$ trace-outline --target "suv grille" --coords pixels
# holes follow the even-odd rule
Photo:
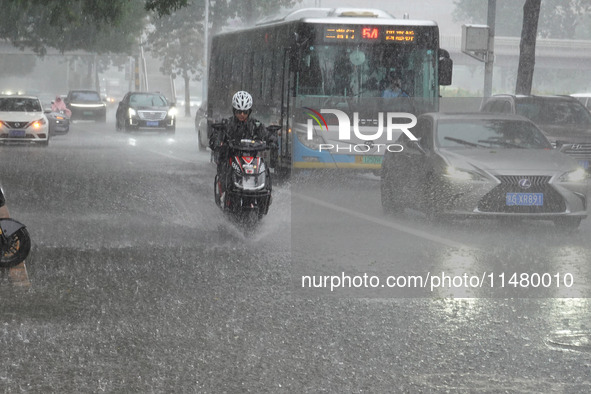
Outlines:
[[[166,116],[166,112],[164,111],[138,111],[138,116],[139,114],[140,119],[145,120],[154,120],[152,121],[163,120]]]
[[[481,212],[520,213],[526,213],[530,214],[541,213],[557,213],[566,211],[566,205],[561,195],[549,184],[551,176],[496,176],[501,183],[494,188],[479,201],[478,208]],[[543,193],[543,206],[510,206],[506,205],[506,194],[509,193]],[[519,186],[519,181],[523,179],[528,179],[531,183],[531,187],[524,189]]]

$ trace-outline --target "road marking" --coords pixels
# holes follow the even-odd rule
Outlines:
[[[311,197],[294,192],[292,192],[292,195],[302,199],[333,210],[377,224],[386,227],[437,243],[449,247],[460,249],[467,249],[476,250],[476,248],[448,239],[416,229],[409,228],[406,226],[358,212]]]

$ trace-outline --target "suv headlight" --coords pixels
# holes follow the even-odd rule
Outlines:
[[[176,116],[178,111],[176,107],[173,107],[168,110],[168,116],[173,117],[175,117]]]
[[[561,176],[560,176],[559,180],[562,182],[581,182],[587,179],[587,173],[584,169],[580,167],[572,171],[567,172]]]
[[[128,114],[130,117],[137,116],[137,111],[135,109],[131,108],[128,109]]]
[[[461,181],[470,181],[468,180],[477,181],[482,181],[486,179],[483,176],[473,171],[462,169],[457,168],[453,166],[448,166],[443,176],[450,179]]]

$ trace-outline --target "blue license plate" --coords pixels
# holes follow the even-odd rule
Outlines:
[[[19,138],[21,137],[25,137],[25,130],[21,130],[15,129],[17,130],[10,130],[9,133],[9,137],[15,137]]]
[[[147,121],[146,124],[148,127],[154,127],[159,125],[159,122],[155,121]]]
[[[506,206],[543,206],[543,193],[506,193]]]
[[[579,160],[579,165],[585,169],[589,169],[589,161],[587,160]]]

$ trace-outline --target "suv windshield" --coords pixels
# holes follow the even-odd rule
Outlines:
[[[576,124],[577,125],[591,127],[591,115],[587,109],[579,102],[574,100],[569,100],[546,98],[521,98],[516,101],[516,113],[528,118],[537,124],[554,125]]]
[[[73,92],[72,91],[70,100],[73,101],[101,101],[99,94],[97,92],[89,91],[76,91],[78,92]]]
[[[167,107],[167,102],[165,98],[161,96],[157,95],[143,94],[135,94],[130,96],[129,103],[134,106],[149,107]]]
[[[438,122],[437,131],[437,136],[438,146],[446,148],[471,147],[476,147],[502,149],[520,148],[535,149],[551,149],[551,146],[545,137],[534,125],[527,121],[501,120],[476,120],[442,120]]]

